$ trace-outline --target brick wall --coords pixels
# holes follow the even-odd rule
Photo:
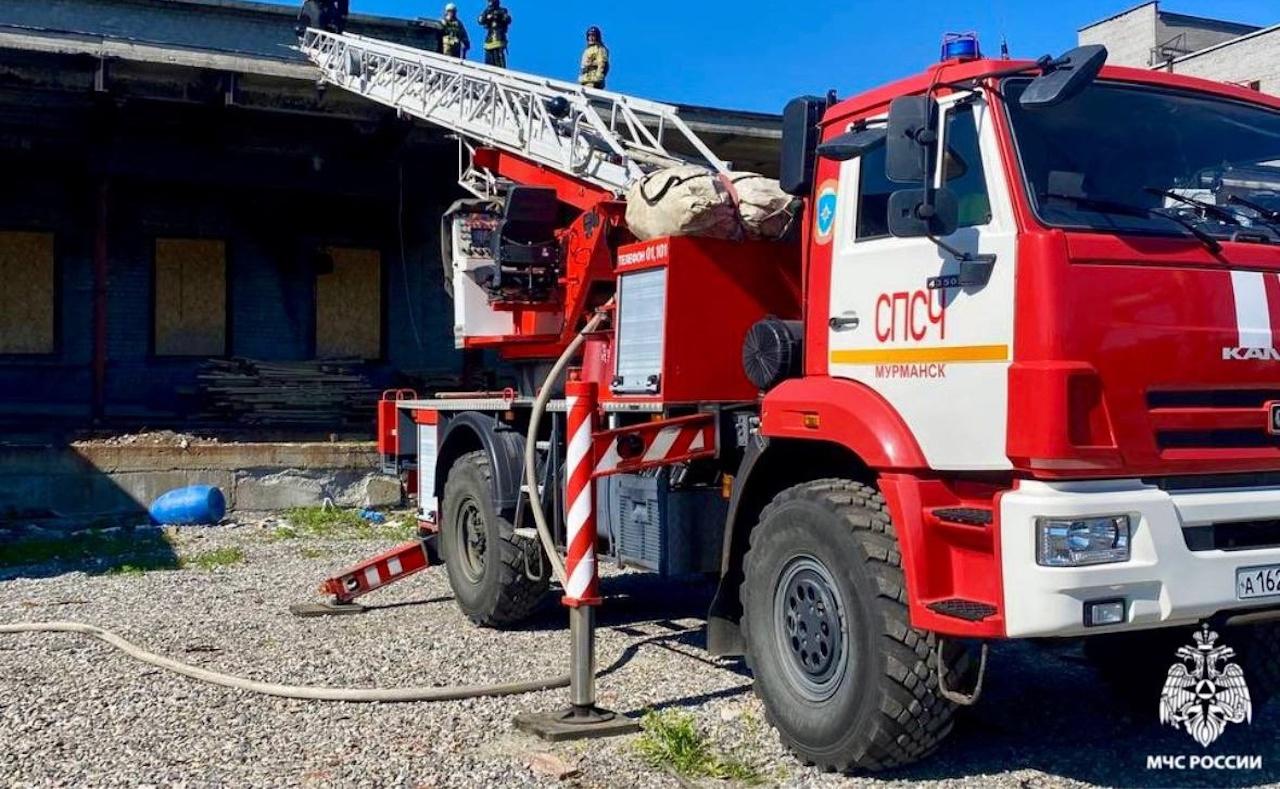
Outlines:
[[[1177,59],[1172,65],[1173,72],[1219,81],[1244,84],[1254,81],[1261,81],[1261,91],[1280,96],[1280,26],[1274,26],[1254,34],[1240,38],[1227,45]]]
[[[1145,67],[1149,65],[1151,49],[1156,45],[1158,18],[1158,3],[1152,2],[1138,7],[1079,31],[1078,40],[1080,45],[1103,44],[1109,51],[1108,64],[1120,66]]]

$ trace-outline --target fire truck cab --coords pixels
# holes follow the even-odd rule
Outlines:
[[[501,211],[486,207],[484,264],[454,250],[461,346],[497,348],[516,364],[534,357],[522,324],[541,339],[572,336],[597,306],[611,317],[586,338],[573,377],[599,385],[601,428],[593,438],[600,553],[615,562],[675,576],[711,572],[721,579],[707,625],[711,652],[746,655],[771,721],[798,755],[828,769],[883,769],[925,757],[946,737],[955,709],[977,695],[988,642],[1001,639],[1086,637],[1106,670],[1162,674],[1171,657],[1147,631],[1214,621],[1246,660],[1274,665],[1280,597],[1280,101],[1245,89],[1152,71],[1104,67],[1105,49],[1088,47],[1036,62],[983,59],[974,42],[951,42],[941,63],[916,76],[849,99],[805,97],[786,108],[782,187],[804,201],[803,223],[791,243],[630,238],[616,203],[579,207],[567,232],[554,229],[558,211],[508,212],[509,223],[543,215],[540,297],[567,288],[580,311],[557,312],[476,287],[464,273],[506,267],[491,243]],[[547,494],[558,538],[563,540],[563,404],[543,431],[527,437],[533,388],[508,393],[383,403],[382,450],[391,468],[415,471],[423,521],[435,532],[462,608],[483,625],[505,625],[529,613],[549,577],[525,513],[531,484]],[[536,441],[540,480],[525,480],[518,459]],[[572,260],[590,261],[581,280],[564,275]]]

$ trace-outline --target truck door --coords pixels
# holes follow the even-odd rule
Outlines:
[[[887,221],[889,194],[911,186],[887,181],[884,144],[841,166],[835,224],[830,312],[829,375],[862,381],[883,396],[905,420],[934,469],[1006,469],[1007,371],[1012,359],[1016,227],[995,130],[987,103],[971,93],[943,100],[942,128],[936,184],[948,186],[958,197],[961,227],[944,241],[958,250],[997,256],[988,281],[982,286],[940,288],[929,280],[959,272],[959,261],[927,238],[891,238]]]

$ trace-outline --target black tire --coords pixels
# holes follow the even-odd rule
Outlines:
[[[874,488],[848,480],[821,480],[786,489],[764,510],[745,557],[742,625],[757,695],[763,700],[769,722],[779,731],[782,742],[802,760],[826,770],[882,770],[901,767],[930,755],[951,731],[956,706],[939,694],[935,635],[910,627],[898,544],[884,499]],[[969,651],[948,649],[948,679],[968,673]],[[810,632],[828,634],[799,644],[793,636]],[[797,608],[806,599],[827,604]],[[800,624],[815,625],[801,632]]]
[[[457,603],[463,612],[476,624],[487,627],[505,627],[518,624],[535,612],[547,596],[549,584],[545,571],[547,566],[537,541],[515,537],[513,524],[493,506],[491,481],[492,475],[487,452],[478,451],[461,456],[451,468],[445,485],[441,511],[440,549]],[[526,568],[535,571],[544,567],[542,578],[530,578]]]

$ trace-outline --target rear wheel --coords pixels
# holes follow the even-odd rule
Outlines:
[[[742,595],[748,661],[755,676],[755,688],[784,743],[803,760],[829,770],[883,770],[908,764],[929,755],[950,732],[956,707],[939,694],[936,655],[939,645],[934,635],[910,628],[898,545],[884,500],[874,488],[847,480],[826,480],[799,485],[780,494],[763,512],[745,559]],[[964,674],[968,653],[960,652],[947,661],[949,678]]]
[[[450,471],[444,490],[440,536],[440,549],[458,605],[465,614],[477,624],[490,627],[512,626],[527,618],[540,606],[550,589],[540,548],[536,541],[516,537],[511,523],[495,508],[492,497],[491,470],[487,453],[479,450],[460,457]],[[536,577],[529,577],[543,567]]]

